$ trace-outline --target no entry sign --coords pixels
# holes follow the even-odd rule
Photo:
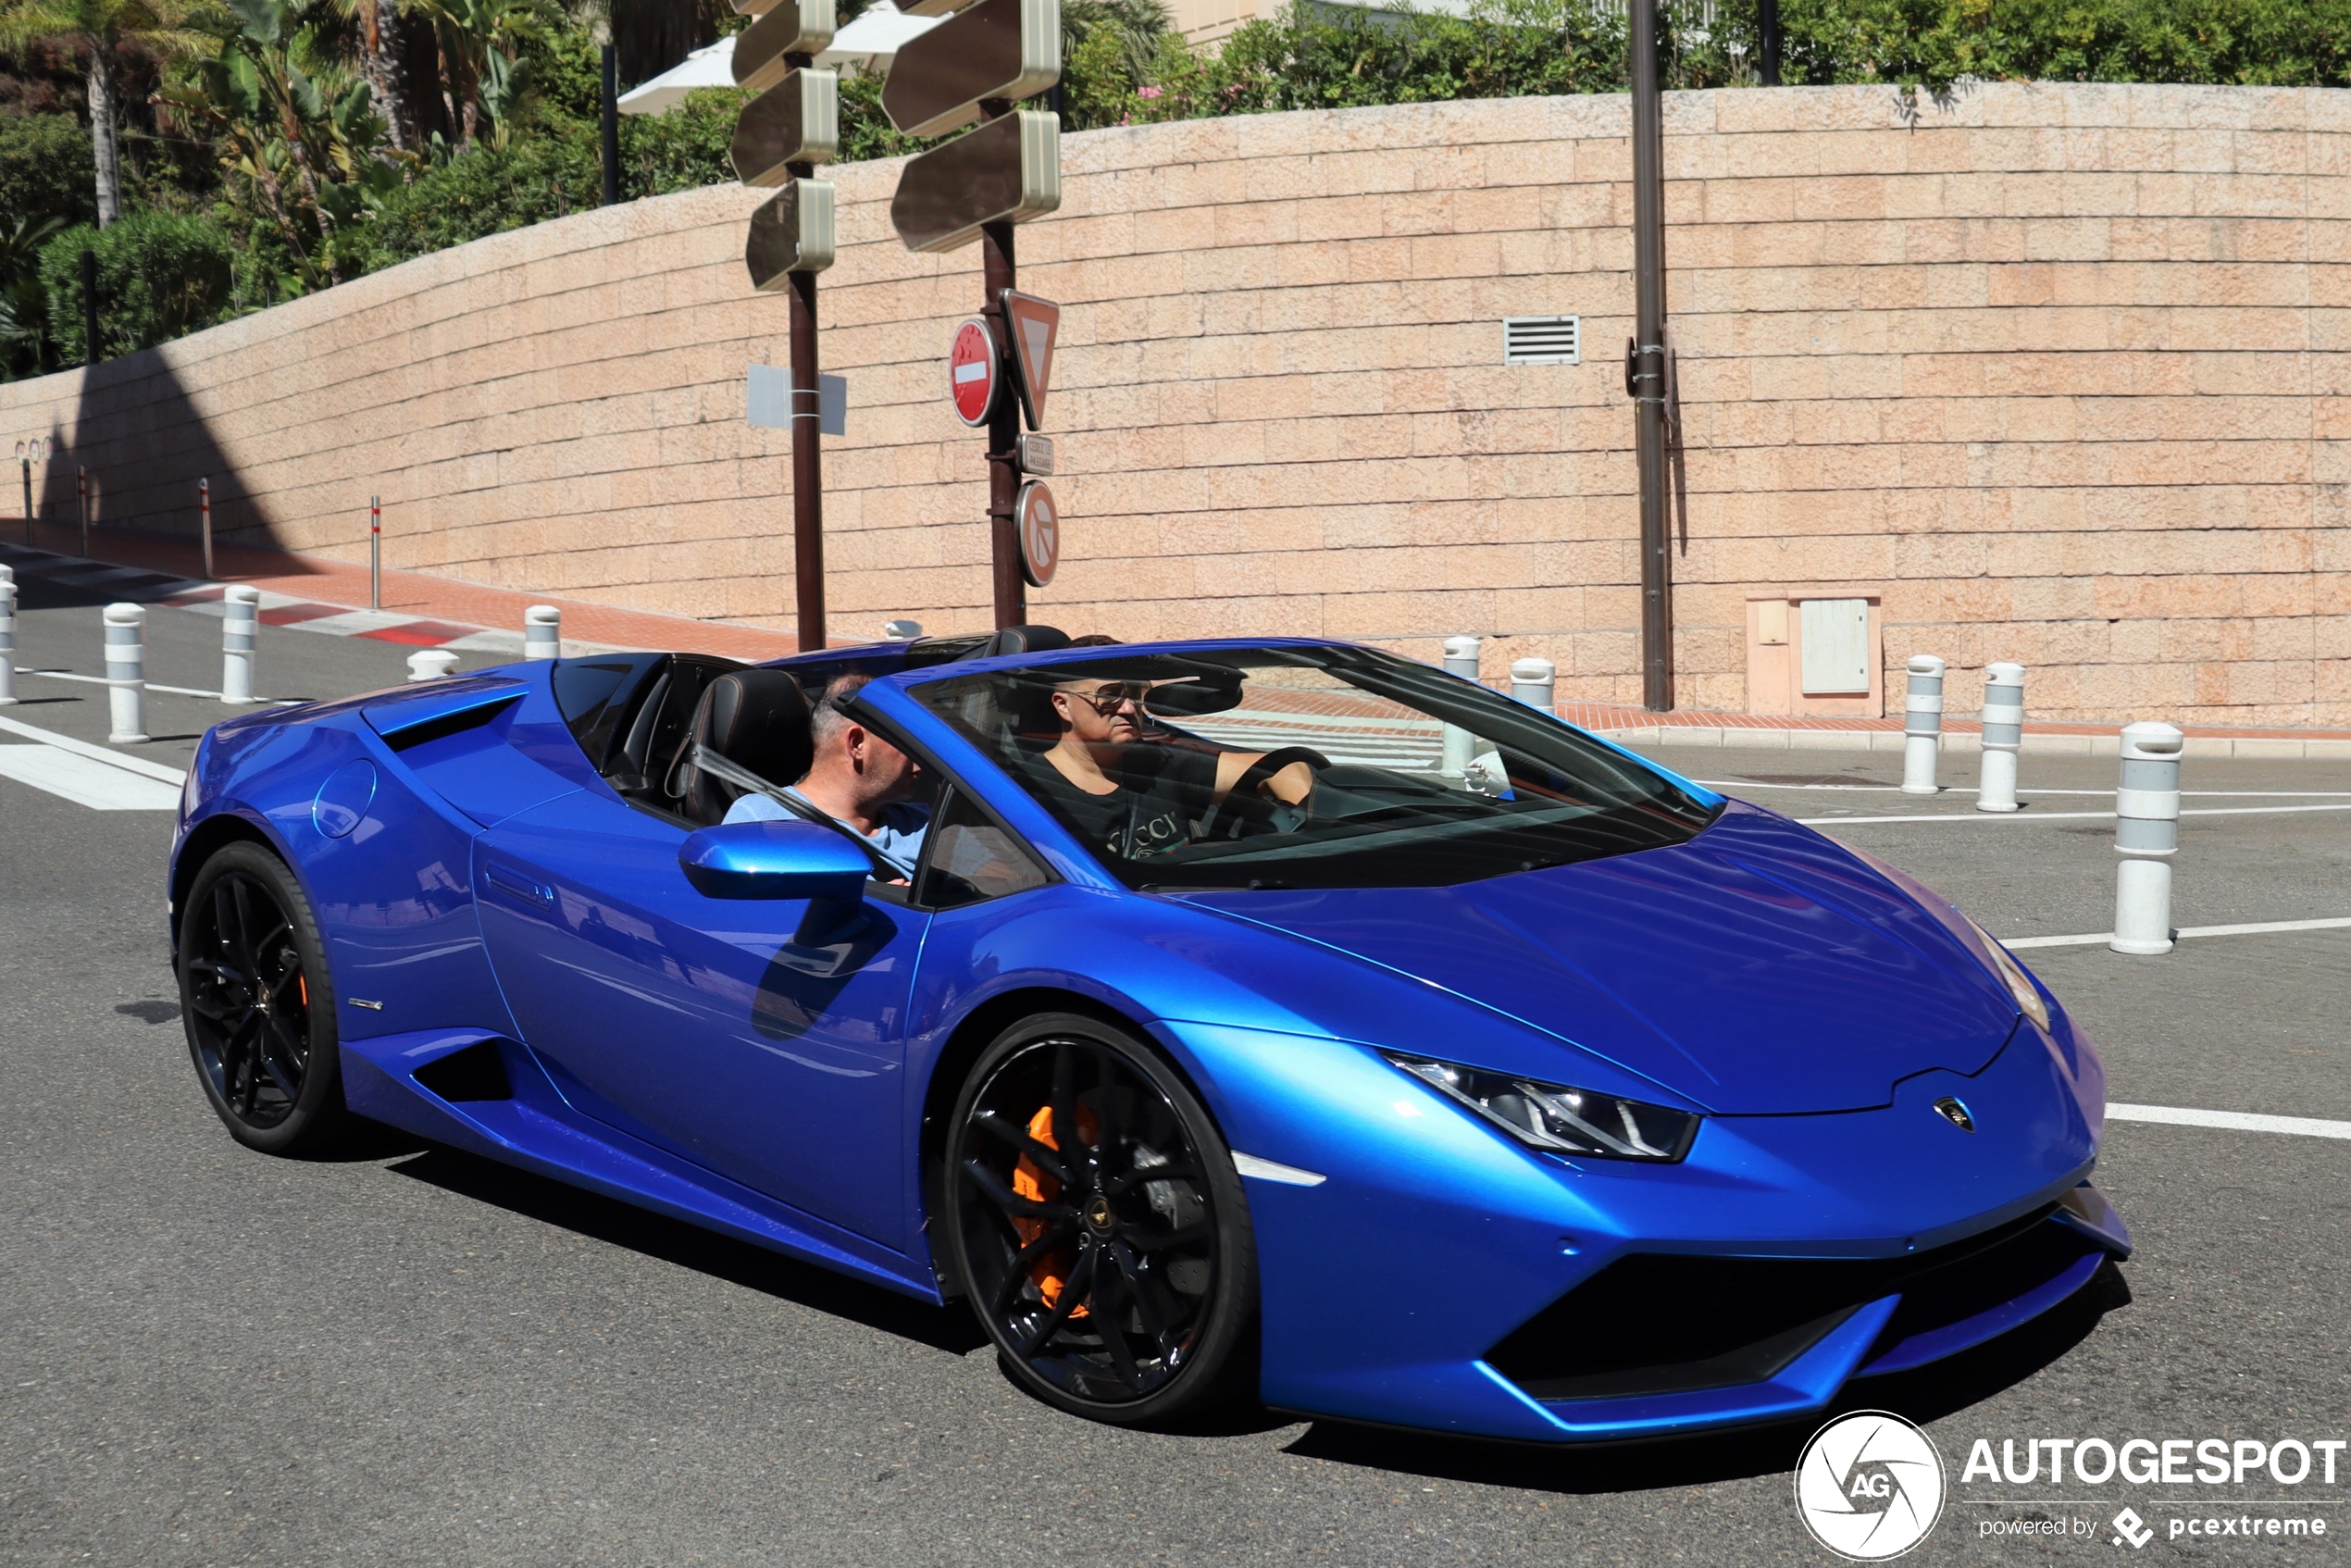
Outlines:
[[[1034,480],[1023,485],[1018,494],[1015,510],[1016,527],[1023,575],[1031,587],[1048,587],[1054,576],[1059,552],[1057,507],[1049,487]]]
[[[968,317],[958,326],[952,342],[949,366],[951,396],[957,417],[969,427],[987,425],[999,396],[1001,360],[993,330],[985,317]]]

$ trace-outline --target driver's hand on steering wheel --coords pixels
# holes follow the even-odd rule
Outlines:
[[[1253,791],[1261,797],[1293,805],[1302,804],[1313,789],[1314,776],[1312,766],[1303,760],[1289,764],[1259,783]],[[1218,756],[1216,789],[1219,798],[1228,793],[1267,753],[1226,752]]]

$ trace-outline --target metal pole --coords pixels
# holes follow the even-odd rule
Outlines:
[[[80,513],[81,544],[85,557],[90,554],[90,527],[89,485],[86,466],[78,466],[78,493]]]
[[[1555,713],[1555,666],[1552,661],[1536,656],[1514,661],[1511,668],[1512,683],[1511,695],[1514,700],[1536,707],[1547,713]]]
[[[380,497],[370,495],[370,608],[381,610],[380,572]]]
[[[119,603],[109,605],[103,612],[106,684],[109,690],[110,743],[142,743],[150,738],[143,732],[143,637],[144,609],[136,604]]]
[[[802,651],[820,650],[827,646],[823,546],[820,380],[817,336],[817,275],[813,272],[790,273],[790,348],[792,403],[791,436],[798,641]]]
[[[31,476],[31,460],[29,456],[20,456],[25,534],[26,542],[30,545],[34,541],[34,526]]]
[[[1986,666],[1984,696],[1981,712],[1982,747],[1977,810],[2003,814],[2018,810],[2016,785],[2023,712],[2024,666],[2012,662],[1997,662]]]
[[[98,279],[96,258],[93,250],[85,248],[81,252],[81,269],[85,342],[85,367],[95,367],[102,359],[99,340],[99,313],[97,298]]]
[[[1026,624],[1026,582],[1019,566],[1015,507],[1021,479],[1017,451],[1020,423],[1019,400],[1007,387],[998,401],[989,427],[989,510],[994,614],[997,628]],[[982,229],[985,310],[994,315],[1003,291],[1016,287],[1014,225],[995,222]],[[1008,350],[1012,342],[1011,323],[999,321],[1000,341]]]
[[[1916,794],[1938,793],[1937,774],[1947,661],[1934,654],[1913,654],[1907,662],[1908,686],[1905,701],[1905,755],[1902,791]]]
[[[1474,753],[1475,737],[1467,729],[1448,722],[1442,729],[1441,773],[1446,778],[1463,778]],[[1444,644],[1444,666],[1448,673],[1474,683],[1480,679],[1482,639],[1465,634],[1448,638]]]
[[[1628,390],[1636,399],[1642,585],[1641,641],[1644,706],[1653,712],[1671,711],[1674,703],[1671,566],[1667,504],[1665,280],[1657,0],[1631,0],[1631,102],[1635,242],[1636,338],[1629,350]]]
[[[215,579],[212,519],[208,476],[199,479],[200,506],[204,573],[207,581]]]
[[[602,116],[603,205],[611,205],[619,204],[619,172],[616,48],[608,42],[602,48]]]
[[[2177,850],[2183,731],[2169,724],[2143,721],[2125,726],[2121,736],[2121,766],[2117,800],[2117,852],[2124,857],[2119,865],[2115,928],[2108,945],[2113,952],[2136,955],[2158,955],[2171,951],[2172,856]]]
[[[1759,83],[1770,87],[1781,85],[1781,31],[1777,0],[1759,0],[1758,13],[1759,31]]]
[[[14,693],[15,614],[18,591],[12,579],[0,579],[0,705],[14,705],[19,700]]]
[[[224,703],[238,704],[253,701],[257,639],[259,590],[248,585],[232,585],[223,594],[223,670],[221,698]]]

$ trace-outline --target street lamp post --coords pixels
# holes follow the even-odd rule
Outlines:
[[[1641,580],[1641,651],[1644,707],[1656,713],[1673,708],[1672,585],[1667,500],[1667,415],[1668,385],[1661,150],[1661,98],[1659,70],[1657,0],[1631,0],[1631,133],[1634,193],[1636,337],[1628,346],[1627,390],[1636,401]]]

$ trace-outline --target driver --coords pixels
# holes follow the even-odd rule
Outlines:
[[[1039,781],[1052,802],[1088,840],[1126,859],[1148,858],[1188,842],[1192,820],[1206,814],[1265,753],[1234,751],[1213,753],[1170,741],[1151,730],[1142,706],[1151,683],[1090,678],[1060,683],[1050,695],[1061,729],[1059,740],[1044,753]],[[1261,797],[1294,805],[1303,803],[1313,786],[1312,770],[1301,760],[1275,772],[1256,789]]]
[[[810,724],[814,757],[808,773],[787,791],[859,834],[886,860],[911,879],[929,825],[930,807],[913,799],[927,783],[918,763],[850,716],[841,706],[871,678],[858,674],[835,678],[815,706]],[[723,821],[789,820],[790,811],[767,796],[752,792],[733,802]]]

